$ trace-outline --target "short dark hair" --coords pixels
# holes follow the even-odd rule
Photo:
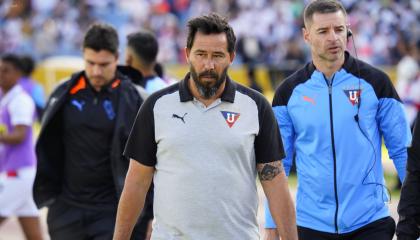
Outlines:
[[[157,62],[154,67],[154,70],[159,77],[162,78],[163,78],[165,73],[164,74],[164,69],[162,65],[163,64],[161,64],[158,62]]]
[[[335,0],[315,0],[310,3],[305,7],[304,12],[304,20],[305,28],[312,20],[312,18],[315,13],[319,13],[323,14],[328,13],[333,13],[338,11],[342,11],[345,16],[347,16],[347,13],[344,7],[339,1]]]
[[[135,55],[141,59],[145,64],[150,65],[156,61],[156,59],[158,52],[159,48],[158,46],[158,42],[154,34],[148,31],[140,31],[128,35],[127,38],[127,45],[134,51]]]
[[[23,73],[23,65],[21,59],[18,55],[9,53],[10,54],[6,54],[0,57],[2,62],[6,62],[10,64],[19,71]]]
[[[83,43],[83,49],[89,48],[97,51],[106,50],[114,54],[114,55],[118,55],[118,51],[119,43],[118,35],[114,27],[110,25],[103,23],[93,23],[88,29],[85,35]]]
[[[21,63],[23,68],[22,69],[23,72],[25,76],[27,76],[31,75],[35,68],[35,62],[33,58],[31,56],[27,55],[23,55],[22,57],[21,55]]]
[[[205,34],[212,34],[225,33],[227,38],[228,45],[226,50],[230,53],[233,53],[235,50],[236,38],[232,27],[228,24],[227,19],[215,13],[211,13],[209,14],[194,18],[188,21],[188,25],[187,48],[191,50],[196,32],[199,32]]]

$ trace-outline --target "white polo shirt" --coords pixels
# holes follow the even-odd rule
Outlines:
[[[154,208],[155,220],[153,228],[152,239],[213,239],[259,239],[257,216],[258,197],[256,183],[256,164],[270,162],[282,159],[284,154],[278,127],[271,108],[265,97],[255,91],[233,82],[228,77],[222,97],[207,107],[193,97],[188,88],[189,74],[183,81],[155,93],[148,98],[140,109],[125,149],[125,155],[145,165],[155,167],[154,184]]]

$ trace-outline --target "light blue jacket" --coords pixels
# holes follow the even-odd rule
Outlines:
[[[273,109],[278,122],[287,157],[283,161],[286,173],[288,176],[294,157],[296,161],[298,184],[296,203],[297,225],[299,226],[330,233],[345,233],[353,231],[383,217],[390,216],[386,203],[389,199],[385,185],[381,157],[382,137],[398,172],[400,179],[404,180],[407,155],[407,148],[411,141],[411,135],[401,102],[388,76],[381,71],[346,54],[346,59],[342,68],[336,72],[330,82],[310,63],[285,80],[277,90],[273,102]],[[275,224],[266,205],[266,228],[274,228]]]

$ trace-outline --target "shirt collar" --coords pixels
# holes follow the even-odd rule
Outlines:
[[[109,92],[109,93],[113,91],[118,88],[121,82],[120,78],[121,76],[117,71],[116,76],[113,80],[106,84],[107,85],[102,86],[100,92]],[[85,75],[82,80],[81,78],[79,81],[85,81],[86,85],[94,91],[96,91],[90,83],[91,82],[87,81],[87,77]]]
[[[345,58],[345,60],[342,66],[337,72],[342,71],[340,70],[344,68],[348,73],[354,66],[355,60],[356,59],[352,57],[348,51],[346,51],[344,52]],[[308,66],[307,70],[310,76],[315,70],[317,70],[313,62],[313,60]]]
[[[181,103],[182,102],[192,101],[194,98],[189,88],[188,83],[190,80],[190,73],[187,73],[183,80],[180,81],[179,86],[179,91]],[[227,102],[233,103],[235,98],[236,86],[235,82],[233,81],[227,76],[226,78],[226,82],[224,90],[221,96],[221,100]]]

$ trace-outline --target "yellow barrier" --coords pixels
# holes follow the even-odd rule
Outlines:
[[[60,56],[55,57],[51,57],[40,63],[39,63],[32,76],[35,79],[44,87],[46,94],[49,94],[54,88],[60,80],[66,79],[70,77],[72,73],[82,70],[84,67],[84,62],[82,58],[78,57]]]
[[[72,73],[82,70],[84,65],[83,59],[76,57],[53,57],[39,64],[34,73],[33,78],[39,81],[44,87],[46,93],[49,94],[60,80],[65,79],[70,77]],[[271,99],[275,86],[272,86],[267,67],[261,66],[256,68],[256,76],[257,82],[262,89],[267,98]],[[246,86],[250,86],[247,74],[246,68],[242,66],[234,66],[229,69],[228,73],[231,78],[240,83]],[[166,75],[172,78],[178,79],[182,79],[188,71],[188,65],[167,65],[165,68]],[[396,71],[395,67],[386,67],[382,68],[390,77],[394,84],[396,81]],[[280,82],[283,80],[278,78],[275,82]]]

